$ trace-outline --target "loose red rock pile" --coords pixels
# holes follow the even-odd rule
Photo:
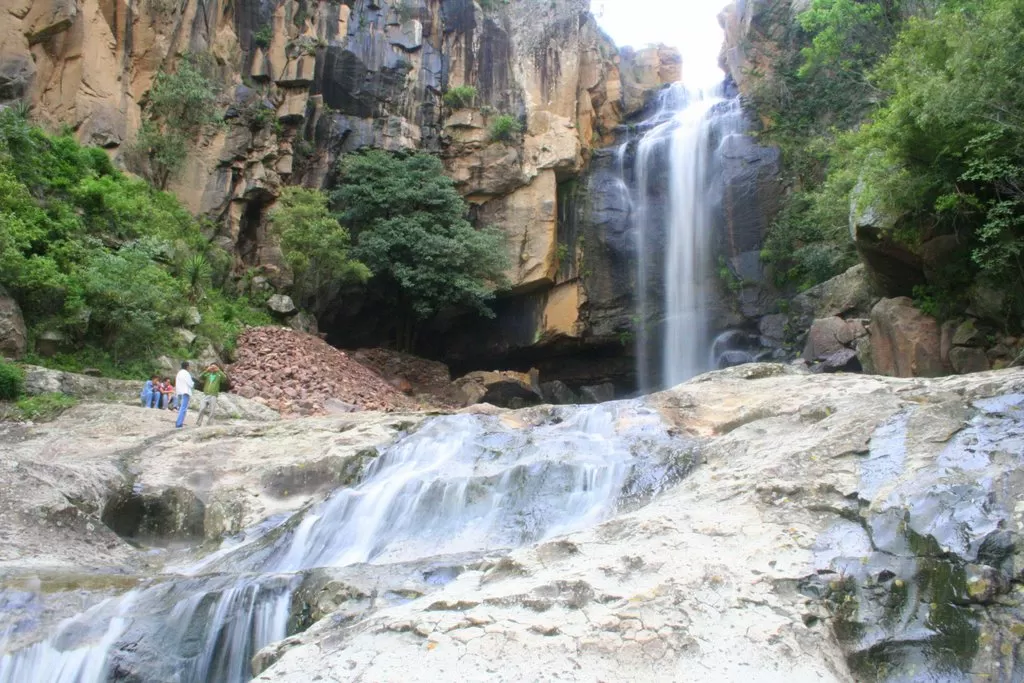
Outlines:
[[[416,404],[378,374],[317,337],[285,328],[260,327],[246,330],[238,337],[235,363],[228,368],[232,392],[257,400],[285,414],[317,415],[329,412],[328,408],[336,408],[339,402],[361,409],[390,411],[416,409]]]
[[[358,349],[351,354],[354,359],[373,370],[385,378],[397,389],[407,394],[416,396],[436,407],[461,407],[462,403],[452,382],[448,366],[441,362],[428,360],[409,354],[389,349],[380,348]]]

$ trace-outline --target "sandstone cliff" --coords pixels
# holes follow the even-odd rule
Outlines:
[[[619,53],[589,13],[589,1],[477,3],[468,0],[78,0],[16,0],[0,14],[0,102],[23,99],[33,106],[33,116],[51,127],[70,126],[81,141],[106,147],[118,161],[132,169],[129,151],[142,122],[147,94],[160,70],[170,71],[184,54],[209,54],[221,94],[219,105],[225,124],[201,138],[169,186],[194,212],[214,219],[217,240],[237,255],[238,267],[267,266],[276,287],[289,285],[278,248],[266,233],[265,218],[282,185],[330,186],[334,162],[341,154],[368,146],[392,150],[424,149],[441,155],[463,195],[473,204],[476,222],[500,226],[508,236],[513,300],[529,295],[529,343],[560,337],[579,338],[588,333],[586,310],[588,295],[576,269],[565,266],[566,254],[577,249],[558,234],[559,187],[585,169],[593,149],[609,142],[618,123],[644,105],[647,91],[679,78],[679,54],[663,48]],[[492,141],[487,131],[491,119],[500,114],[517,117],[524,131],[511,142]],[[476,88],[472,108],[446,107],[441,94],[462,84]]]

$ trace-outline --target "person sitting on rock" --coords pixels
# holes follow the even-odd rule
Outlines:
[[[210,364],[199,378],[203,383],[204,397],[201,404],[196,425],[201,426],[205,417],[208,424],[212,424],[214,412],[217,406],[217,400],[223,384],[226,389],[227,375],[215,364]]]
[[[159,396],[158,390],[160,379],[158,375],[153,375],[150,379],[146,381],[140,395],[142,407],[147,408],[154,408]]]
[[[183,361],[175,381],[175,399],[178,403],[178,414],[175,427],[179,429],[183,427],[192,392],[195,384],[191,374],[188,369],[190,365],[188,361]]]
[[[160,383],[159,390],[159,394],[157,398],[157,407],[163,409],[173,409],[173,394],[174,390],[170,380],[170,378],[164,377]]]

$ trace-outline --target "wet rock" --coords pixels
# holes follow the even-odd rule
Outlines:
[[[569,405],[577,403],[577,398],[574,392],[563,382],[557,380],[550,382],[544,382],[540,384],[540,390],[545,402],[555,405]]]
[[[614,400],[615,396],[615,388],[613,384],[609,383],[604,383],[599,385],[586,386],[580,387],[580,396],[581,402],[595,404]]]
[[[0,287],[0,357],[20,358],[26,352],[27,338],[27,332],[21,310],[17,302],[4,290]]]
[[[182,487],[172,487],[157,491],[129,490],[111,500],[103,509],[102,522],[123,538],[148,545],[165,545],[173,542],[202,540],[204,535],[205,505],[192,490]]]
[[[972,602],[984,604],[993,602],[997,596],[1010,591],[1010,583],[1007,577],[996,569],[990,566],[974,564],[969,564],[964,568],[967,594]]]
[[[915,308],[912,301],[906,297],[883,299],[871,310],[871,353],[872,365],[876,373],[899,377],[933,377],[948,374],[948,369],[941,359],[941,336],[939,326],[936,320]]]

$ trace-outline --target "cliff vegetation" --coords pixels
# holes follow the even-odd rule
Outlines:
[[[1024,24],[1024,3],[1020,0],[936,0],[928,3],[909,0],[813,0],[808,8],[788,21],[777,15],[791,11],[779,3],[764,3],[754,25],[774,26],[776,51],[765,68],[751,72],[749,96],[766,125],[762,137],[782,148],[792,190],[771,231],[762,257],[772,267],[777,284],[806,288],[841,272],[860,256],[869,264],[888,258],[889,279],[882,287],[890,295],[912,294],[925,312],[948,317],[968,307],[968,291],[979,286],[1001,293],[995,317],[1018,319],[1024,297],[1024,79],[1020,66],[1024,56],[1019,27]]]

